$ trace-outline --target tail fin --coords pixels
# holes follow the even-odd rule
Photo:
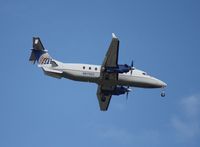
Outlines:
[[[29,57],[29,61],[33,62],[34,63],[37,61],[38,64],[50,64],[50,63],[52,59],[48,53],[47,50],[46,51],[39,37],[33,37],[33,47],[30,58]]]

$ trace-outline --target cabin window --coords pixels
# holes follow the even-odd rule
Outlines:
[[[91,67],[89,67],[89,70],[91,70]]]
[[[85,66],[83,66],[83,69],[85,69]]]
[[[97,70],[97,67],[95,67],[95,70]]]
[[[147,73],[142,73],[143,75],[147,75]]]

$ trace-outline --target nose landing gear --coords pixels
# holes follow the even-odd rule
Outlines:
[[[165,92],[163,92],[165,91],[161,92],[161,97],[165,97]]]
[[[165,97],[165,91],[164,89],[161,93],[161,97]]]

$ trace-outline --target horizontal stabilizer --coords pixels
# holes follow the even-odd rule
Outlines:
[[[36,61],[36,57],[34,52],[31,52],[31,54],[29,60],[30,61],[31,61],[34,65]]]

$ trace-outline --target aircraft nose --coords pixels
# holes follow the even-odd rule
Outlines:
[[[151,83],[153,87],[159,88],[163,88],[167,86],[168,85],[164,82],[154,77],[151,77],[152,81],[151,79],[152,82]]]
[[[161,83],[162,87],[166,87],[167,85],[165,82],[161,81]]]
[[[158,79],[156,79],[156,82],[159,87],[166,87],[168,85],[166,83]]]

